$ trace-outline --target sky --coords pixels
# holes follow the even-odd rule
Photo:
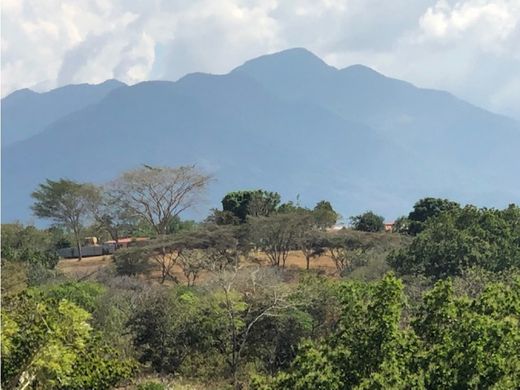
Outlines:
[[[195,72],[226,73],[251,58],[293,47],[305,47],[332,65],[341,68],[358,63],[369,66],[386,75],[409,81],[419,86],[447,90],[466,100],[490,110],[520,119],[520,0],[187,0],[2,0],[1,61],[2,96],[22,87],[42,91],[72,83],[96,83],[115,78],[131,84],[150,79],[176,80],[187,73]]]

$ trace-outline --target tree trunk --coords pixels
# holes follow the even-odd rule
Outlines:
[[[309,270],[310,268],[310,256],[306,256],[306,270]]]
[[[76,245],[77,245],[78,253],[78,261],[81,261],[82,259],[82,252],[81,243],[79,235],[79,233],[76,229],[75,231]]]

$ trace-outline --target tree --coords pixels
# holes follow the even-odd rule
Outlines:
[[[363,243],[359,238],[341,235],[328,236],[324,245],[328,248],[330,256],[334,262],[338,274],[342,275],[347,272],[351,272],[356,266],[360,266],[365,264],[367,260],[366,252],[368,248],[368,244]]]
[[[409,232],[410,221],[407,217],[401,216],[395,220],[394,224],[392,228],[392,232],[397,233],[404,234],[408,234]]]
[[[264,217],[250,218],[249,222],[251,227],[251,231],[252,239],[257,248],[264,252],[268,258],[272,266],[285,267],[285,263],[291,249],[297,249],[297,239],[305,227],[304,217],[298,213],[283,213],[277,214],[270,217]]]
[[[228,193],[222,200],[223,211],[228,211],[232,213],[243,223],[246,221],[247,216],[259,217],[262,216],[266,217],[273,213],[277,208],[280,202],[280,195],[275,192],[270,192],[262,190],[250,190],[246,191],[239,191]]]
[[[345,284],[341,289],[342,305],[342,313],[335,332],[324,340],[313,343],[305,343],[301,348],[289,371],[278,374],[274,379],[252,388],[277,389],[330,389],[401,388],[391,381],[396,380],[402,383],[410,376],[402,366],[402,352],[399,344],[407,340],[399,325],[403,303],[403,285],[393,277],[388,276],[376,284],[369,286],[356,283]],[[377,386],[359,386],[366,380],[376,374],[383,375],[388,383],[386,387]],[[395,369],[400,371],[396,376]],[[411,381],[410,388],[414,388]]]
[[[316,224],[319,229],[323,229],[328,228],[334,226],[338,219],[339,215],[333,208],[330,202],[323,200],[319,202],[314,206],[313,213]]]
[[[196,205],[206,189],[211,177],[201,172],[194,166],[183,166],[175,168],[165,167],[146,167],[126,172],[108,185],[110,196],[114,199],[118,199],[126,210],[135,217],[145,220],[153,229],[157,235],[166,235],[171,221],[184,211]]]
[[[149,261],[151,254],[149,248],[131,248],[119,250],[114,253],[113,259],[116,267],[116,271],[118,275],[135,276],[141,274],[148,274],[151,270],[151,265]],[[163,281],[166,276],[163,271]]]
[[[428,197],[420,200],[414,204],[413,210],[409,213],[408,218],[409,224],[408,229],[408,233],[412,235],[417,235],[423,230],[426,221],[439,215],[444,212],[452,210],[461,207],[458,203],[444,199]]]
[[[79,183],[65,179],[54,181],[48,179],[45,184],[40,184],[38,189],[30,195],[35,199],[32,209],[36,216],[41,218],[50,219],[57,224],[65,227],[73,232],[77,247],[79,260],[82,260],[81,243],[81,230],[85,221],[89,216],[92,209],[92,205],[98,201],[100,195],[98,189],[94,186],[90,184]]]
[[[306,269],[309,270],[310,268],[310,260],[314,258],[318,257],[322,255],[326,252],[326,247],[327,243],[325,239],[319,231],[313,230],[304,230],[297,239],[297,244],[305,257],[306,261]]]
[[[119,358],[117,352],[103,341],[89,323],[90,313],[68,300],[29,291],[28,293],[14,297],[2,305],[2,387],[13,389],[43,388],[48,389],[83,389],[87,388],[106,389],[113,388],[121,379],[129,377],[135,368],[133,361]],[[72,291],[57,292],[58,295]]]
[[[410,314],[403,310],[405,301],[402,282],[389,274],[383,280],[373,284],[348,283],[341,286],[342,306],[342,315],[333,333],[314,342],[307,342],[301,346],[290,368],[274,377],[254,380],[253,389],[404,389],[449,389],[478,388],[515,389],[520,386],[520,360],[517,353],[520,348],[520,279],[510,284],[490,283],[479,296],[471,299],[466,296],[456,297],[453,293],[450,281],[440,281],[424,296],[423,303]]]
[[[184,249],[179,252],[179,257],[177,262],[181,268],[185,277],[187,281],[187,286],[194,286],[197,279],[201,271],[208,268],[209,259],[205,251],[198,249]]]
[[[514,208],[509,208],[505,210],[485,209],[479,209],[473,206],[467,206],[463,208],[455,208],[440,214],[436,217],[427,221],[422,232],[415,236],[411,244],[389,257],[388,261],[397,271],[403,274],[418,274],[437,279],[460,275],[466,268],[477,267],[493,272],[499,272],[520,266],[520,231],[517,219],[509,216],[515,213]]]
[[[223,354],[230,369],[234,385],[236,389],[242,388],[238,376],[238,370],[243,360],[244,354],[251,341],[252,334],[263,321],[278,316],[284,311],[291,308],[292,304],[288,300],[288,293],[281,285],[273,283],[273,276],[271,272],[263,272],[259,269],[253,271],[247,270],[241,271],[236,267],[232,270],[219,273],[217,281],[219,288],[218,292],[214,295],[214,311],[220,314],[219,328],[220,342],[218,346],[219,351]]]
[[[354,229],[356,230],[368,232],[379,232],[384,230],[384,217],[380,216],[376,214],[371,211],[369,211],[357,216],[351,217],[351,222]]]
[[[107,191],[104,191],[98,202],[94,204],[92,211],[97,224],[109,234],[112,240],[116,241],[116,248],[119,239],[130,234],[137,224],[137,218],[133,212],[125,206],[121,199],[110,195]]]

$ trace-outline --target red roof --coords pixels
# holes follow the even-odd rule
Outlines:
[[[117,243],[120,244],[129,243],[137,241],[145,241],[149,239],[150,238],[144,237],[137,237],[133,238],[129,237],[124,238],[118,239]],[[107,244],[116,244],[116,241],[114,240],[110,240],[103,243]]]

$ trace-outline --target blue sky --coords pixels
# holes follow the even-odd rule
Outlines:
[[[340,68],[356,63],[362,63],[390,76],[407,80],[421,86],[448,90],[471,102],[497,112],[520,118],[520,0],[254,0],[2,0],[2,96],[16,89],[29,87],[39,91],[71,83],[95,83],[112,77],[130,83],[151,79],[175,80],[187,73],[196,71],[224,73],[253,57],[293,47],[306,47],[330,64]]]

